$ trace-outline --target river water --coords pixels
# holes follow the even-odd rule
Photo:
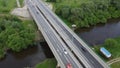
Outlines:
[[[109,20],[108,23],[104,24],[98,24],[97,26],[93,26],[89,28],[87,28],[77,29],[76,32],[78,35],[80,37],[91,46],[92,45],[96,45],[103,44],[105,40],[105,39],[110,38],[114,38],[120,36],[120,17],[119,19]]]
[[[47,44],[48,43],[43,42],[45,43],[41,43],[32,47],[30,47],[27,49],[21,52],[17,53],[16,53],[9,51],[8,52],[6,56],[3,60],[0,60],[0,68],[22,68],[29,67],[33,67],[38,63],[42,62],[43,61],[47,58],[53,58],[54,56],[53,57],[52,53],[49,48]]]

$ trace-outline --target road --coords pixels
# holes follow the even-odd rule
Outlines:
[[[51,49],[56,58],[57,60],[58,58],[58,60],[62,66],[62,68],[66,68],[66,65],[69,63],[71,63],[72,67],[75,68],[83,68],[81,65],[74,56],[69,50],[66,46],[66,45],[57,34],[54,30],[49,24],[39,11],[37,9],[35,6],[34,2],[33,4],[31,0],[28,0],[26,1],[28,9],[35,20],[38,26],[38,27],[42,33],[46,40],[49,44],[49,46]],[[65,49],[67,53],[66,55],[65,53]]]
[[[83,46],[84,43],[82,45],[81,42],[78,39],[76,39],[76,36],[74,36],[74,33],[71,33],[69,28],[66,28],[66,26],[63,25],[61,22],[60,19],[59,20],[57,16],[55,16],[55,14],[48,8],[41,1],[37,0],[36,4],[37,4],[38,7],[42,13],[43,12],[44,15],[49,21],[51,21],[52,23],[54,23],[54,25],[52,24],[51,25],[53,25],[53,26],[57,31],[58,29],[63,29],[63,30],[59,30],[59,33],[61,35],[61,37],[63,37],[64,40],[66,41],[66,39],[68,39],[72,41],[72,44],[74,44],[76,47],[75,48],[77,49],[77,51],[75,51],[75,49],[74,50],[72,46],[68,46],[71,47],[71,49],[73,49],[73,51],[75,51],[74,53],[76,53],[76,52],[78,53],[78,52],[80,53],[80,52],[82,52],[83,57],[84,56],[84,58],[91,67],[91,68],[106,68],[107,67],[108,68],[108,66],[100,58],[97,57],[97,58],[95,58],[96,56],[92,56],[95,55],[95,54],[92,55],[90,52],[92,51],[87,51],[91,49],[85,49],[88,48],[88,47]],[[64,34],[64,36],[63,35],[61,35],[61,33]],[[67,35],[69,38],[66,38]],[[80,60],[82,59],[79,58]],[[77,49],[78,47],[79,49]],[[32,0],[35,1],[35,0]],[[55,20],[53,21],[53,20]],[[58,26],[58,25],[60,25]],[[98,61],[98,60],[100,60]],[[52,20],[52,21],[51,21]],[[56,24],[55,24],[56,23]],[[60,27],[59,27],[60,26]],[[59,27],[59,28],[58,27]],[[61,32],[61,33],[60,33]],[[64,32],[65,32],[65,33]],[[66,34],[66,35],[65,35]],[[66,39],[65,39],[66,38]],[[83,41],[82,41],[83,42]],[[93,52],[92,52],[93,53]],[[86,65],[86,64],[85,64]]]

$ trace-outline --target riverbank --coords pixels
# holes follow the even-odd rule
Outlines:
[[[52,59],[47,59],[43,62],[36,65],[35,68],[56,68],[57,63],[56,65],[57,62],[54,58]]]
[[[36,64],[41,63],[47,58],[47,57],[44,52],[43,48],[40,46],[44,46],[47,44],[42,44],[38,42],[36,45],[30,46],[26,49],[19,52],[14,52],[10,50],[6,53],[6,55],[4,59],[0,60],[0,68],[27,68],[28,67],[33,68]]]

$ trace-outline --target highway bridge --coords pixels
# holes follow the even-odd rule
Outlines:
[[[66,26],[62,20],[40,0],[26,0],[25,2],[27,6],[28,10],[35,21],[37,25],[39,30],[40,30],[49,46],[58,62],[58,64],[59,64],[61,68],[66,68],[66,65],[70,64],[72,67],[73,68],[109,68],[109,66],[100,58],[92,51],[84,41],[80,38],[67,26]]]

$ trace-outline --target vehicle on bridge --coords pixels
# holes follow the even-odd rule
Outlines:
[[[65,54],[68,54],[66,50],[64,48],[63,50]]]
[[[69,63],[68,63],[66,68],[72,68],[72,65]]]

